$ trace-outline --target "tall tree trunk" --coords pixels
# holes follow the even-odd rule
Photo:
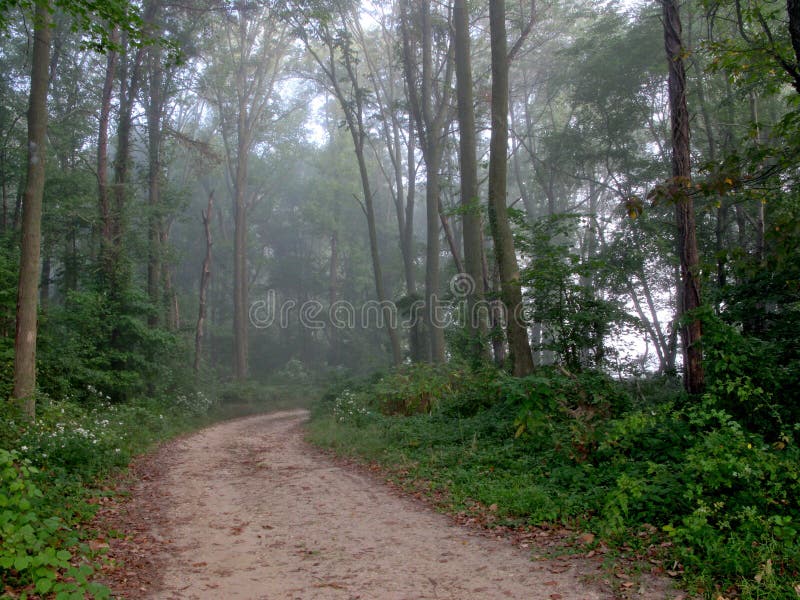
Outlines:
[[[382,314],[385,321],[384,325],[388,334],[394,363],[396,366],[402,364],[402,354],[399,339],[391,311],[386,304],[388,299],[385,290],[379,251],[377,229],[371,188],[366,160],[364,154],[364,140],[365,132],[359,118],[359,123],[350,126],[351,135],[353,139],[359,170],[362,188],[364,195],[364,207],[367,220],[369,240],[377,298],[382,307]]]
[[[690,394],[700,394],[704,387],[704,374],[702,360],[702,327],[700,319],[692,313],[701,306],[699,261],[693,200],[688,191],[691,179],[689,129],[689,116],[686,99],[686,78],[684,65],[680,15],[676,0],[662,0],[665,48],[669,66],[668,88],[671,120],[673,190],[674,188],[678,251],[680,262],[680,282],[678,292],[681,299],[679,313],[681,320],[689,312],[688,321],[684,320],[681,326],[681,332],[684,360],[684,384]]]
[[[331,307],[335,305],[339,298],[339,260],[338,233],[335,229],[331,234],[330,239],[329,287],[329,304]],[[338,328],[330,326],[328,340],[329,344],[328,355],[328,365],[335,365],[341,364],[340,344],[339,343],[340,338]]]
[[[161,241],[163,228],[161,210],[161,166],[162,120],[164,101],[164,82],[161,45],[155,44],[149,48],[147,66],[149,89],[149,96],[146,109],[148,130],[148,244],[147,289],[151,305],[151,312],[147,322],[151,328],[158,326],[164,298],[161,292],[162,270],[162,252]],[[148,11],[151,23],[155,20],[158,3],[150,1]]]
[[[466,273],[471,279],[473,291],[467,296],[468,306],[466,324],[471,342],[470,354],[481,360],[489,360],[489,351],[486,341],[488,331],[487,314],[481,309],[485,295],[482,264],[483,242],[477,170],[476,129],[474,112],[469,23],[469,17],[466,0],[455,0],[453,10],[455,41],[455,66],[457,85],[457,100],[459,131],[459,159],[464,261]]]
[[[448,56],[440,86],[441,94],[436,107],[434,101],[433,34],[430,11],[431,5],[429,0],[419,2],[419,38],[421,45],[421,77],[419,82],[415,74],[416,62],[411,41],[411,17],[409,13],[409,1],[405,0],[401,5],[401,20],[403,51],[403,63],[411,110],[419,137],[426,168],[426,237],[425,316],[431,362],[445,362],[445,345],[443,323],[438,323],[440,284],[440,218],[439,214],[440,192],[440,171],[443,153],[443,138],[448,117],[450,86],[452,75],[452,59]]]
[[[512,363],[512,371],[515,376],[525,376],[533,372],[533,362],[526,324],[524,320],[519,268],[506,207],[508,150],[508,107],[509,85],[508,81],[509,61],[507,46],[504,0],[494,0],[490,5],[491,66],[492,78],[491,115],[492,122],[490,144],[489,183],[489,218],[501,288],[501,293],[507,314],[507,332]]]
[[[27,173],[22,214],[22,232],[20,266],[16,315],[16,333],[14,351],[14,377],[12,399],[21,403],[26,414],[32,421],[35,417],[36,360],[39,265],[41,236],[42,199],[44,190],[47,120],[47,96],[49,83],[48,68],[50,60],[50,49],[51,37],[49,1],[37,1],[35,12],[35,23],[28,114],[28,150]]]
[[[442,157],[437,128],[431,127],[433,123],[432,108],[432,80],[433,76],[432,53],[432,34],[429,0],[422,0],[421,5],[422,73],[421,107],[418,113],[422,118],[420,129],[425,131],[423,148],[426,165],[426,243],[425,299],[431,362],[438,363],[445,361],[444,329],[436,320],[439,309],[438,297],[440,292],[440,268],[439,264],[440,246],[439,221],[440,184],[439,173]]]
[[[440,223],[453,259],[454,264],[458,273],[464,273],[465,270],[459,247],[459,242],[454,233],[446,213],[440,196],[438,200],[438,210]]]
[[[507,355],[506,348],[506,342],[501,330],[503,325],[503,309],[504,305],[502,299],[498,298],[491,302],[490,326],[493,331],[492,340],[493,353],[495,365],[499,368],[503,368],[505,364]],[[498,297],[501,285],[496,262],[492,272],[493,288]]]
[[[111,247],[105,261],[106,284],[113,298],[121,298],[129,283],[130,274],[128,266],[124,264],[123,246],[125,226],[125,215],[128,196],[128,191],[131,145],[131,136],[133,125],[133,110],[139,91],[141,64],[144,51],[143,47],[138,47],[131,63],[127,55],[128,41],[123,33],[120,75],[120,95],[116,153],[114,163],[113,205],[111,209]]]
[[[441,277],[439,263],[440,248],[439,197],[439,161],[428,153],[429,158],[426,162],[427,171],[426,182],[426,219],[427,231],[425,289],[426,320],[428,327],[428,335],[430,346],[430,357],[432,362],[441,363],[445,361],[445,349],[444,330],[437,318],[440,310],[439,303],[439,292],[441,285]]]
[[[404,254],[404,271],[407,294],[413,304],[417,297],[417,290],[415,266],[414,235],[414,212],[416,197],[416,168],[414,122],[413,116],[409,114],[407,161],[407,178],[408,184],[406,193],[405,212],[404,222],[405,226],[402,236],[402,244],[405,249]],[[416,315],[410,315],[409,344],[411,358],[412,362],[419,362],[423,360],[423,337],[419,320]]]
[[[112,221],[109,194],[108,171],[108,129],[111,111],[111,104],[116,73],[117,53],[113,51],[109,51],[106,58],[106,72],[101,97],[98,131],[97,159],[98,197],[101,222],[101,256],[105,256],[111,251],[112,239]],[[118,36],[116,28],[112,34],[112,40],[117,41]]]
[[[206,250],[202,267],[200,282],[198,317],[196,325],[195,340],[195,352],[193,369],[195,374],[199,373],[200,364],[202,358],[204,334],[207,309],[207,296],[209,284],[211,279],[212,249],[213,243],[211,231],[211,224],[214,195],[213,190],[209,193],[206,212],[202,213],[202,219],[204,227],[206,244]]]
[[[234,188],[234,249],[233,253],[234,271],[234,317],[233,321],[234,335],[234,373],[237,380],[243,380],[247,377],[248,369],[248,311],[247,306],[248,292],[247,259],[246,255],[247,247],[247,176],[249,145],[247,138],[248,133],[244,121],[245,113],[240,113],[239,139]]]

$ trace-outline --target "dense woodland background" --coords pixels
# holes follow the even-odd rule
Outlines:
[[[60,450],[42,441],[55,430],[71,435],[58,414],[74,412],[73,428],[121,411],[134,421],[171,410],[198,414],[221,402],[251,401],[271,385],[338,381],[328,399],[328,426],[373,427],[378,419],[472,418],[504,406],[498,445],[514,444],[519,456],[564,449],[563,461],[580,471],[595,495],[542,512],[510,503],[508,517],[541,521],[591,515],[601,519],[609,539],[649,522],[689,553],[678,556],[703,590],[795,598],[798,582],[798,377],[800,370],[800,230],[798,191],[800,136],[800,5],[794,0],[687,0],[617,4],[577,0],[526,2],[294,2],[244,1],[43,2],[0,1],[0,397],[9,398],[0,445],[10,448],[6,462],[54,470]],[[301,319],[300,306],[361,308],[374,302],[397,307],[401,324],[310,328]],[[4,567],[20,586],[35,584],[20,546],[8,546]],[[258,326],[268,304],[289,307],[286,325]],[[61,468],[82,470],[85,435]],[[108,432],[109,453],[121,450]]]

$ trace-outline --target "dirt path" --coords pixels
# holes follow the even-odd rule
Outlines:
[[[223,423],[167,445],[138,469],[141,479],[124,514],[128,521],[121,526],[134,531],[120,547],[112,542],[111,557],[122,555],[126,569],[111,574],[129,598],[178,599],[469,599],[473,598],[594,599],[614,597],[603,584],[599,561],[531,562],[528,553],[505,542],[459,527],[416,501],[405,498],[368,476],[337,465],[304,443],[301,428],[306,412],[288,411]],[[664,598],[664,590],[645,592],[647,598]]]

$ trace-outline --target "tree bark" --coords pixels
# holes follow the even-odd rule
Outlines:
[[[162,120],[164,105],[164,80],[161,44],[154,44],[148,50],[147,72],[149,87],[149,95],[146,110],[148,133],[148,244],[147,289],[151,307],[148,323],[151,328],[158,326],[163,308],[164,298],[161,292],[162,270],[162,251],[161,242],[163,226],[161,212],[161,166]],[[147,8],[150,24],[154,25],[158,3],[151,0]]]
[[[485,295],[482,264],[483,242],[477,170],[477,148],[474,108],[469,23],[469,17],[466,0],[455,0],[453,8],[457,108],[458,112],[459,136],[460,201],[462,213],[463,249],[465,269],[473,284],[473,289],[467,298],[467,314],[466,325],[471,342],[470,354],[480,360],[489,360],[489,349],[487,343],[488,326],[486,313],[476,307],[482,305]]]
[[[680,265],[680,280],[678,292],[680,297],[678,317],[683,321],[681,328],[684,362],[684,386],[690,394],[702,393],[704,386],[704,374],[702,360],[702,323],[695,313],[701,304],[699,261],[694,210],[692,197],[688,191],[691,179],[689,114],[686,99],[686,80],[680,16],[676,0],[662,0],[665,48],[669,66],[668,90],[671,120],[672,160],[672,188],[674,192],[678,250]]]
[[[489,218],[494,244],[495,255],[501,287],[501,295],[506,310],[507,330],[513,375],[522,377],[528,375],[533,371],[533,360],[525,322],[523,318],[523,304],[519,268],[506,207],[508,152],[508,108],[509,84],[508,80],[509,62],[507,44],[504,0],[497,0],[490,3],[491,70],[492,76],[490,158],[489,167]]]
[[[212,249],[213,243],[211,231],[211,223],[213,207],[214,194],[213,190],[209,193],[208,200],[207,209],[202,215],[202,219],[204,227],[206,244],[206,250],[201,273],[199,296],[199,302],[198,317],[196,325],[195,342],[195,352],[193,369],[195,374],[199,373],[200,365],[202,357],[205,323],[207,310],[207,295],[209,284],[211,279]]]
[[[129,283],[130,274],[128,266],[124,264],[123,245],[125,226],[125,215],[128,196],[128,191],[131,145],[131,136],[133,125],[133,108],[139,93],[141,65],[144,47],[138,47],[130,64],[127,55],[128,41],[123,33],[120,75],[119,113],[117,135],[117,146],[114,162],[113,205],[110,209],[111,219],[110,246],[104,259],[106,284],[112,298],[121,298]]]
[[[407,160],[407,178],[408,184],[406,193],[405,214],[404,222],[405,226],[402,238],[402,243],[406,250],[404,254],[404,271],[407,293],[413,304],[417,297],[417,290],[415,266],[414,238],[413,234],[414,226],[414,212],[416,197],[416,176],[415,139],[413,117],[409,112]],[[411,360],[415,362],[423,361],[423,337],[419,320],[416,315],[410,315],[409,341]]]
[[[339,300],[339,262],[338,231],[332,230],[330,237],[329,287],[329,306],[333,306]],[[339,333],[337,327],[328,327],[329,334],[328,339],[329,344],[328,359],[328,365],[334,365],[341,364],[341,358],[339,344]]]
[[[234,271],[233,275],[234,293],[234,371],[236,379],[242,381],[248,376],[248,312],[247,308],[248,286],[246,251],[247,247],[247,175],[250,144],[248,138],[249,133],[246,123],[247,107],[240,106],[238,133],[238,145],[234,187],[234,242],[233,255]],[[244,89],[244,80],[239,89]]]
[[[22,212],[22,228],[21,251],[16,317],[16,332],[14,352],[14,377],[12,399],[21,404],[26,414],[32,421],[35,417],[36,361],[39,267],[41,236],[42,201],[44,188],[47,122],[47,102],[51,36],[49,4],[46,0],[36,2],[34,38],[28,113],[28,151],[27,174]]]
[[[111,105],[118,53],[110,50],[106,58],[106,72],[101,97],[101,103],[99,117],[97,155],[98,198],[101,223],[101,256],[105,256],[110,250],[112,242],[112,229],[111,212],[109,196],[108,169],[108,129],[111,111]],[[117,41],[117,29],[112,34],[112,40]]]

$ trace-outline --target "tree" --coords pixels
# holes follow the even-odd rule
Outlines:
[[[450,119],[450,100],[453,65],[450,36],[442,33],[448,29],[442,23],[447,17],[431,14],[431,2],[427,0],[420,1],[418,14],[411,15],[409,0],[403,0],[401,7],[401,21],[404,68],[408,95],[426,168],[426,211],[427,239],[425,290],[425,319],[428,326],[430,356],[431,362],[445,362],[445,343],[443,326],[438,321],[440,285],[440,218],[441,208],[440,173],[445,145],[444,140]],[[415,52],[415,39],[421,47]],[[438,48],[433,47],[436,38],[439,42]],[[438,21],[435,27],[433,21],[434,15]],[[433,61],[435,48],[437,60]]]
[[[675,203],[675,213],[677,229],[677,248],[680,264],[680,286],[678,290],[678,318],[684,320],[681,324],[685,379],[684,384],[689,393],[700,394],[704,387],[704,374],[702,360],[702,324],[697,311],[702,305],[700,282],[700,265],[697,241],[693,199],[689,191],[691,180],[689,114],[686,99],[686,80],[680,15],[676,0],[662,0],[665,48],[669,67],[669,82],[668,89],[671,124],[672,158],[672,179],[669,186],[670,195]]]
[[[482,265],[483,249],[482,223],[479,199],[476,129],[474,111],[469,22],[469,16],[466,0],[455,0],[453,7],[455,66],[457,82],[457,101],[459,132],[459,160],[464,260],[466,271],[475,287],[469,295],[466,324],[471,346],[471,354],[478,359],[488,359],[486,340],[488,327],[485,314],[475,309],[484,298],[484,281]]]
[[[233,303],[234,373],[237,380],[245,379],[248,373],[249,277],[247,257],[247,243],[248,213],[256,197],[249,185],[248,172],[251,152],[262,139],[266,127],[274,113],[275,90],[288,48],[286,30],[272,10],[241,0],[226,8],[223,22],[214,39],[226,49],[230,61],[217,56],[205,76],[206,93],[215,106],[223,139],[227,164],[227,175],[232,194],[234,222],[233,275]]]
[[[509,55],[507,44],[504,0],[497,0],[490,3],[491,70],[492,74],[490,159],[488,193],[490,226],[494,243],[494,252],[501,285],[501,295],[506,311],[506,324],[513,375],[525,376],[533,372],[533,362],[526,324],[523,315],[523,303],[519,268],[506,205],[508,153],[508,88]]]
[[[366,121],[367,98],[368,92],[361,84],[358,66],[359,62],[353,43],[349,20],[358,17],[349,12],[349,7],[341,7],[337,10],[333,9],[322,15],[306,12],[307,7],[299,6],[292,18],[296,25],[296,30],[323,76],[323,86],[328,89],[337,100],[344,115],[344,120],[351,137],[359,169],[359,174],[363,195],[362,208],[367,220],[369,242],[377,299],[382,308],[383,319],[390,344],[394,365],[402,363],[402,353],[393,315],[387,305],[388,301],[380,256],[373,194],[365,151],[369,133]],[[322,45],[321,51],[315,47],[315,42]]]
[[[27,173],[23,204],[21,253],[17,300],[13,399],[23,403],[24,411],[32,421],[35,417],[36,357],[39,268],[41,233],[42,201],[44,188],[47,122],[47,94],[49,82],[50,44],[51,40],[50,9],[48,1],[38,1],[35,8],[34,46],[31,70],[31,79],[28,114],[28,150]]]
[[[32,60],[28,115],[28,166],[23,203],[22,252],[20,264],[20,282],[18,290],[13,399],[24,403],[25,412],[32,420],[35,416],[37,319],[38,305],[38,278],[41,241],[42,198],[44,190],[44,168],[47,126],[47,93],[51,68],[50,51],[51,36],[50,27],[51,4],[46,0],[34,1],[34,52]],[[139,25],[140,21],[127,0],[115,0],[100,4],[86,0],[60,0],[55,4],[66,11],[74,21],[74,27],[86,34],[85,45],[102,52],[115,46],[111,33],[117,23],[137,42],[143,38]],[[17,5],[28,7],[30,2],[10,2],[0,3],[0,26],[5,26],[5,14],[8,9]],[[97,20],[113,25],[109,29],[99,24]]]
[[[407,89],[404,85],[403,63],[396,60],[396,28],[391,27],[399,17],[397,13],[397,3],[393,3],[388,14],[379,11],[375,17],[380,23],[380,34],[371,37],[366,34],[358,21],[354,23],[360,47],[359,51],[368,66],[368,76],[373,88],[375,110],[379,111],[378,127],[391,170],[381,167],[395,205],[406,288],[405,303],[412,304],[418,297],[416,277],[416,252],[414,236],[414,217],[416,197],[417,163],[417,138],[414,119],[409,105]],[[417,318],[412,318],[409,328],[409,348],[411,360],[415,362],[421,361],[424,355],[422,325]],[[382,162],[382,151],[376,147],[375,152],[380,166]]]

